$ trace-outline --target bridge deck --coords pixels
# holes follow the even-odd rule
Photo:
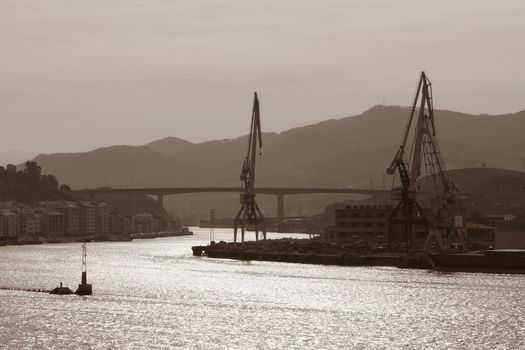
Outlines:
[[[72,192],[82,194],[113,193],[134,193],[152,195],[169,195],[178,194],[201,193],[232,193],[245,191],[243,188],[237,187],[182,187],[178,188],[166,187],[164,188],[110,188],[90,189],[72,190]],[[390,194],[391,191],[387,190],[358,189],[346,188],[298,188],[276,187],[262,187],[255,188],[255,192],[260,194],[279,195],[308,194],[326,194],[333,193],[342,194],[381,195]]]

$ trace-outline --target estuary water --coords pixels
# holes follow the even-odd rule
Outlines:
[[[194,228],[194,236],[137,240],[130,242],[105,242],[88,244],[88,281],[93,284],[93,297],[60,296],[24,291],[0,290],[0,348],[15,349],[172,349],[333,349],[434,348],[525,349],[525,275],[442,273],[381,267],[338,267],[266,262],[246,262],[192,257],[190,246],[207,243],[209,230]],[[0,247],[0,287],[39,288],[51,289],[62,282],[74,290],[80,281],[81,258],[81,244],[48,244],[44,245]],[[215,240],[232,240],[232,231],[215,229]],[[269,234],[274,238],[284,236],[279,234]]]

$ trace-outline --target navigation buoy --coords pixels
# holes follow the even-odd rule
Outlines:
[[[87,255],[86,250],[86,244],[85,241],[82,245],[82,269],[81,284],[79,284],[77,289],[74,294],[81,295],[92,295],[92,285],[87,283],[87,272],[86,259]]]

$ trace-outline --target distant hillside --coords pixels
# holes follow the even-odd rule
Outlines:
[[[162,186],[182,186],[189,185],[199,180],[199,168],[162,154],[146,146],[113,146],[82,153],[64,153],[48,155],[39,155],[34,160],[42,166],[43,172],[53,173],[59,178],[61,182],[69,184],[72,188],[91,188],[104,186],[121,187]]]
[[[146,144],[147,147],[158,152],[159,153],[167,156],[171,156],[175,155],[180,152],[185,150],[194,145],[194,144],[188,141],[175,137],[168,137]]]
[[[503,169],[489,168],[472,168],[468,169],[457,169],[448,171],[447,175],[456,185],[465,197],[463,202],[465,209],[471,210],[480,210],[485,213],[490,214],[519,214],[525,211],[525,172],[520,172]],[[433,181],[428,178],[422,178],[419,182],[421,192],[426,192],[433,188]],[[421,204],[428,205],[423,194],[420,198]]]
[[[94,195],[87,195],[82,199],[94,202],[106,202],[110,208],[117,208],[120,213],[126,215],[133,215],[144,212],[157,215],[164,217],[168,214],[164,207],[152,198],[145,195],[135,194],[105,194],[101,193]]]
[[[481,169],[459,169],[448,172],[450,177],[466,197],[466,205],[477,208],[488,214],[499,214],[510,213],[517,214],[525,212],[525,172],[510,171],[503,169],[485,168]]]
[[[330,120],[313,125],[288,130],[279,134],[267,133],[263,134],[263,151],[257,180],[260,185],[309,185],[330,184],[334,186],[352,186],[357,187],[368,186],[371,178],[374,184],[380,184],[386,167],[390,162],[399,144],[409,111],[405,108],[376,106],[360,115],[336,120]],[[499,116],[476,116],[448,111],[436,111],[438,137],[449,169],[488,166],[517,170],[521,169],[523,156],[520,151],[525,148],[525,139],[520,135],[520,130],[525,130],[525,112]],[[205,167],[210,175],[209,182],[227,185],[238,183],[238,175],[242,159],[246,151],[246,136],[238,139],[203,142],[173,153],[172,157],[190,164]]]
[[[17,202],[27,204],[33,204],[42,201],[77,200],[76,198],[70,194],[59,190],[55,188],[44,185],[38,182],[29,181],[23,177],[20,173],[9,173],[5,171],[0,171],[0,201]]]
[[[17,164],[27,161],[25,160],[30,160],[36,156],[38,154],[35,152],[26,151],[20,150],[8,150],[4,151],[0,151],[0,165],[4,166],[8,164]]]
[[[69,190],[59,190],[56,182],[51,185],[47,185],[41,181],[31,180],[28,176],[21,171],[14,173],[9,172],[0,167],[0,201],[5,202],[14,202],[32,205],[42,202],[49,201],[74,201],[87,200],[95,203],[103,201],[107,203],[111,208],[117,208],[121,214],[132,215],[142,212],[146,212],[163,216],[167,215],[165,209],[155,200],[147,196],[138,194],[129,195],[127,194],[102,194],[81,196],[81,195],[71,193]]]
[[[264,133],[262,154],[258,165],[257,186],[310,186],[378,188],[390,188],[391,178],[384,175],[400,142],[409,112],[408,108],[376,106],[359,115],[292,129],[281,133]],[[242,161],[245,156],[247,137],[212,141],[195,144],[173,137],[162,139],[140,147],[124,146],[115,146],[82,153],[40,155],[36,159],[44,171],[56,174],[60,181],[70,184],[74,188],[90,188],[108,185],[114,187],[170,186],[228,186],[240,184],[239,177]],[[449,169],[490,167],[521,170],[525,140],[521,132],[525,129],[525,112],[495,116],[480,116],[436,109],[437,136]],[[212,206],[221,204],[225,197],[214,202],[215,195],[200,195],[196,196],[173,197],[173,208],[189,211],[198,208],[204,212]],[[323,210],[324,202],[309,203],[303,198],[290,197],[286,202],[296,207],[296,211],[306,213]]]

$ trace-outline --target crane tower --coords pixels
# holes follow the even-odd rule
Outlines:
[[[399,201],[392,213],[389,220],[389,244],[391,248],[394,228],[398,227],[407,249],[412,246],[414,238],[413,227],[418,226],[424,229],[426,237],[424,247],[426,251],[434,240],[442,250],[447,250],[449,238],[457,238],[465,246],[463,229],[462,210],[460,200],[461,194],[453,182],[447,177],[444,161],[437,141],[434,117],[432,91],[432,84],[423,71],[420,77],[416,94],[407,125],[404,132],[401,144],[387,172],[391,175],[398,175],[400,186],[392,189],[392,198]],[[423,168],[426,175],[426,180],[431,182],[432,188],[430,196],[430,210],[425,212],[416,198],[418,181],[421,174]],[[413,138],[408,161],[406,155],[406,148],[408,139],[414,123]],[[414,119],[417,108],[419,114]]]
[[[259,104],[257,93],[255,91],[254,98],[250,130],[247,154],[244,160],[240,177],[243,189],[240,196],[241,207],[234,220],[234,242],[237,242],[237,231],[240,225],[241,231],[241,241],[244,242],[245,231],[248,225],[253,225],[255,232],[255,237],[257,241],[259,237],[258,231],[260,227],[263,234],[263,238],[266,239],[266,226],[265,219],[255,200],[255,190],[254,190],[257,148],[262,149],[262,143]]]

